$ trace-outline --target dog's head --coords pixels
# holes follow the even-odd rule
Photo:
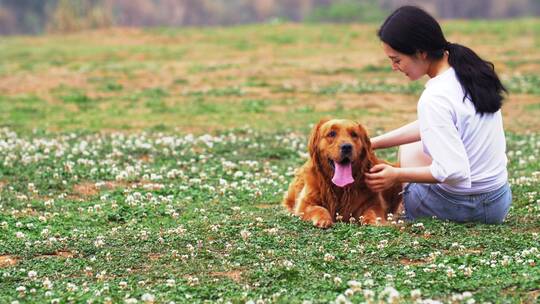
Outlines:
[[[338,186],[343,187],[353,182],[355,178],[361,178],[360,174],[369,169],[373,156],[371,145],[367,132],[361,124],[350,120],[338,119],[321,120],[312,130],[308,147],[310,156],[325,176],[333,176],[332,181]]]

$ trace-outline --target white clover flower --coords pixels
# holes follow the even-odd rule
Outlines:
[[[169,279],[166,281],[166,285],[169,287],[174,287],[176,283],[177,282],[173,279]]]
[[[243,229],[245,230],[243,230],[240,232],[241,236],[244,241],[248,241],[246,240],[251,236],[251,232],[248,232],[250,231]]]
[[[141,300],[146,303],[154,303],[155,299],[154,295],[147,293],[146,293],[141,296]]]
[[[34,279],[37,277],[37,272],[35,271],[29,271],[28,274],[28,278],[33,280]]]
[[[72,283],[68,283],[67,282],[66,287],[69,292],[74,292],[78,290],[78,286]]]
[[[19,231],[15,233],[16,238],[21,239],[25,238],[25,234],[22,232]]]
[[[25,293],[26,291],[26,287],[24,286],[18,286],[16,289],[17,292],[21,293]]]
[[[379,296],[383,298],[386,297],[387,301],[387,303],[396,303],[399,301],[400,295],[398,291],[393,287],[391,286],[387,286],[381,293]]]
[[[350,288],[349,288],[345,290],[344,295],[347,297],[352,297],[354,294],[355,292],[356,291]]]
[[[411,296],[412,300],[415,300],[420,298],[421,296],[421,290],[419,289],[415,289],[411,291]]]
[[[342,279],[339,277],[334,277],[334,278],[333,280],[336,285],[338,285],[342,283]]]
[[[50,289],[48,290],[52,289],[53,285],[53,283],[47,278],[44,279],[42,284],[45,289]]]
[[[347,282],[347,285],[354,291],[359,291],[362,287],[362,283],[355,280],[351,280]]]
[[[94,242],[94,245],[98,248],[103,247],[105,243],[104,241],[104,237],[102,236],[98,236]]]
[[[341,294],[335,299],[334,303],[339,304],[347,304],[352,303],[345,295]]]
[[[335,256],[328,253],[327,252],[324,256],[324,261],[329,262],[335,260]]]
[[[365,299],[369,301],[370,300],[372,300],[375,296],[375,292],[370,289],[364,289],[363,291],[363,295]]]
[[[119,287],[122,289],[126,288],[128,285],[128,283],[124,281],[120,281],[122,282],[119,282]]]

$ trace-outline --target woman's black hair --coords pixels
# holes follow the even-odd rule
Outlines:
[[[394,49],[406,55],[415,55],[419,52],[425,51],[428,58],[436,60],[443,57],[446,50],[449,54],[448,62],[454,69],[464,91],[464,99],[469,98],[474,105],[477,113],[494,113],[500,109],[504,98],[503,92],[507,92],[496,73],[492,63],[481,58],[472,50],[462,45],[448,42],[445,37],[439,24],[433,17],[423,10],[414,6],[402,6],[392,13],[385,21],[378,31],[379,39]]]

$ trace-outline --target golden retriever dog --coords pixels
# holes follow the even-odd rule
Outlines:
[[[383,192],[375,193],[368,188],[364,181],[364,174],[374,165],[382,162],[374,154],[366,131],[362,125],[351,120],[334,119],[330,120],[322,120],[313,128],[308,144],[309,158],[303,166],[298,169],[285,197],[283,204],[289,211],[307,221],[311,221],[316,227],[327,228],[337,221],[357,221],[363,224],[385,223],[388,214],[397,212],[402,200],[401,192],[403,187],[398,183]]]

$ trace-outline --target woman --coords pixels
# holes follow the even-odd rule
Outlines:
[[[467,47],[447,41],[437,21],[425,11],[413,6],[405,6],[398,9],[388,17],[379,30],[378,35],[383,43],[383,50],[392,62],[392,68],[405,74],[413,82],[426,74],[430,77],[417,104],[418,120],[385,134],[372,138],[372,148],[377,149],[399,146],[400,169],[383,164],[375,165],[366,176],[366,183],[373,191],[382,191],[397,181],[405,183],[404,202],[406,218],[412,220],[421,217],[434,217],[460,222],[502,223],[511,205],[512,195],[508,182],[505,151],[506,147],[501,112],[503,95],[506,91],[494,70],[493,64],[482,59]]]

